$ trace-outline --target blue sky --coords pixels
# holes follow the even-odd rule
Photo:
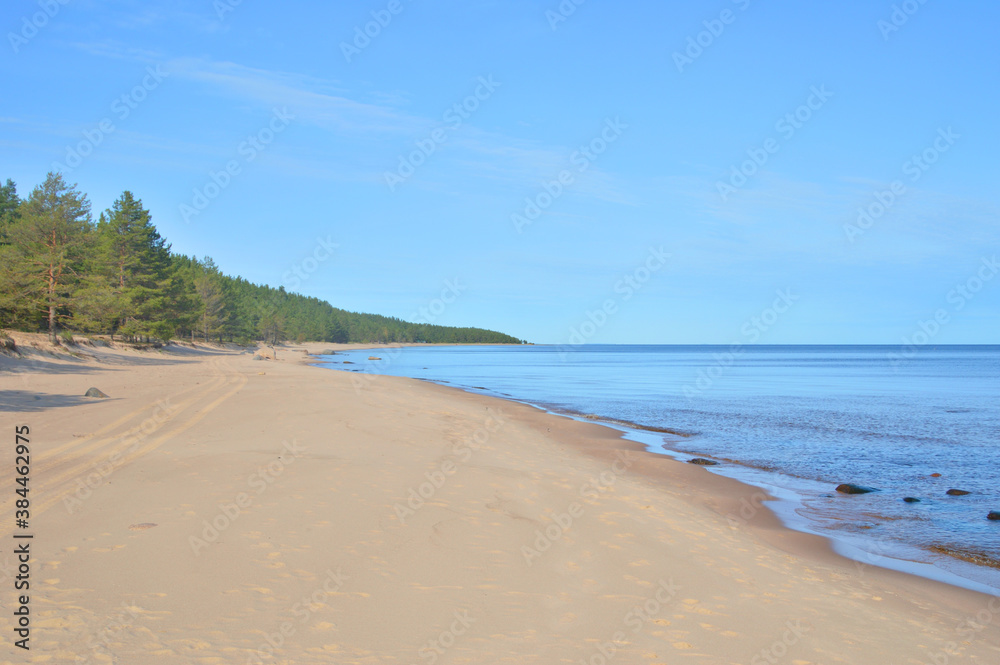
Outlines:
[[[378,0],[344,3],[299,2],[11,0],[0,11],[3,32],[0,178],[13,178],[24,196],[57,165],[103,211],[126,188],[142,199],[176,252],[213,257],[225,272],[326,299],[336,306],[414,320],[423,306],[439,324],[492,327],[538,343],[902,343],[943,311],[948,319],[917,343],[995,343],[1000,322],[1000,282],[990,261],[1000,246],[997,149],[1000,145],[1000,52],[995,45],[1000,6],[993,2],[828,2],[758,1],[673,2]]]

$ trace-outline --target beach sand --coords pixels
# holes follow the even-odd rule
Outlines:
[[[549,415],[530,407],[409,379],[351,374],[310,367],[306,355],[333,345],[279,347],[277,361],[257,361],[237,351],[173,346],[159,353],[79,347],[89,358],[52,357],[37,351],[28,359],[0,358],[0,416],[7,441],[0,479],[0,586],[3,590],[0,661],[20,663],[399,663],[785,663],[932,664],[1000,662],[1000,599],[841,558],[820,538],[784,529],[768,510],[746,508],[760,503],[761,491],[642,449],[608,428]],[[30,534],[30,652],[15,647],[14,532]],[[31,427],[30,528],[14,528],[14,425]],[[93,385],[110,399],[81,397]]]

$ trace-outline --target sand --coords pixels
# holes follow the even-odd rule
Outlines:
[[[935,664],[1000,662],[1000,599],[838,557],[823,539],[786,530],[766,508],[746,510],[743,500],[760,505],[761,491],[636,447],[608,428],[549,415],[530,407],[408,379],[351,375],[308,366],[304,351],[331,348],[326,344],[278,348],[278,360],[258,361],[236,350],[177,347],[142,353],[80,347],[84,359],[33,353],[27,361],[0,357],[0,414],[7,443],[0,479],[0,586],[3,590],[0,661],[43,663],[393,663],[789,663]],[[30,652],[15,647],[14,532],[30,533]],[[31,427],[30,529],[14,528],[14,425]],[[108,400],[81,397],[91,385],[110,395]]]

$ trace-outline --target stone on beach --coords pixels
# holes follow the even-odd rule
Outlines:
[[[95,387],[91,387],[86,391],[85,395],[86,397],[101,398],[108,398],[109,396],[100,390]]]
[[[255,351],[254,355],[254,359],[265,360],[272,360],[276,359],[276,354],[273,349],[267,348],[260,348]]]
[[[880,491],[878,489],[856,484],[844,483],[836,487],[836,491],[845,494],[865,494]]]
[[[691,464],[706,466],[712,466],[720,464],[715,461],[703,458],[694,458],[687,461]]]

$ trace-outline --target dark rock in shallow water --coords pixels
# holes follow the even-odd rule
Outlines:
[[[992,511],[987,515],[987,519],[994,521],[1000,521],[1000,511]]]
[[[688,460],[688,464],[692,464],[706,466],[712,466],[720,464],[715,461],[703,458],[695,458]]]
[[[837,492],[848,494],[865,494],[879,491],[878,489],[854,484],[845,483],[836,487]]]
[[[101,391],[95,387],[91,387],[86,391],[85,396],[87,397],[104,398],[108,398],[109,396]]]
[[[959,489],[949,489],[945,494],[952,496],[963,496],[971,494],[971,492]]]
[[[903,501],[909,503],[917,503],[921,501],[919,498],[911,497],[904,497]]]
[[[930,477],[938,478],[942,477],[942,474],[938,473],[933,473],[929,475],[931,476]]]

